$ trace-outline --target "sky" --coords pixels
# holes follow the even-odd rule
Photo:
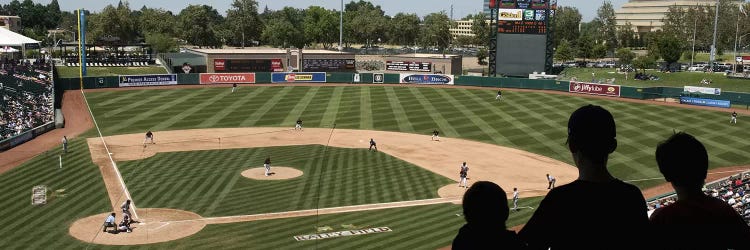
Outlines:
[[[483,0],[369,0],[375,5],[380,5],[387,15],[392,16],[399,12],[410,13],[417,13],[420,17],[433,12],[446,11],[449,15],[451,6],[453,4],[453,18],[459,19],[469,14],[474,14],[483,10]],[[232,0],[215,0],[209,1],[201,0],[128,0],[132,9],[139,9],[145,5],[152,8],[162,8],[170,10],[176,14],[190,4],[204,4],[208,2],[215,8],[224,15],[231,4]],[[311,5],[316,5],[331,9],[340,9],[341,0],[257,0],[261,11],[266,5],[270,9],[277,10],[289,5],[298,8],[306,8]],[[98,12],[108,4],[116,5],[119,0],[58,0],[62,10],[71,10],[82,8]],[[591,21],[596,15],[596,10],[604,0],[558,0],[558,4],[562,6],[572,6],[578,8],[583,16],[583,21]],[[617,9],[628,0],[610,0]],[[33,0],[38,3],[47,4],[52,0]],[[12,0],[0,0],[1,4],[6,4]],[[343,0],[345,4],[353,0]]]

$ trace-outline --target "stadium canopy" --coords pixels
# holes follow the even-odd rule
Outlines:
[[[0,46],[20,46],[22,47],[26,44],[39,44],[40,41],[35,40],[17,33],[16,33],[4,28],[0,28]]]

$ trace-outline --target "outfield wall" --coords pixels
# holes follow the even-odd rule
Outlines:
[[[570,81],[565,81],[541,79],[509,78],[481,77],[477,76],[455,76],[452,84],[460,86],[472,86],[498,88],[511,88],[545,90],[569,92]],[[362,73],[328,72],[326,76],[325,83],[347,83],[362,84],[375,83],[375,75],[383,75],[382,84],[400,84],[400,75],[389,73]],[[678,98],[685,93],[682,88],[670,87],[638,87],[620,86],[620,98],[643,99]],[[108,76],[104,77],[83,77],[83,85],[85,89],[108,88],[118,88],[120,80],[118,76]],[[702,95],[697,97],[708,99],[728,100],[737,105],[750,105],[750,93],[728,92],[723,92],[719,95]],[[200,85],[200,74],[177,74],[177,85]],[[56,83],[64,90],[80,89],[80,78],[62,78],[56,79]],[[268,72],[255,73],[255,84],[265,84],[272,83],[272,73]],[[358,75],[359,82],[355,82],[355,74]]]

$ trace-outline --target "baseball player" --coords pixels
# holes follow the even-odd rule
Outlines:
[[[63,136],[62,140],[62,144],[64,152],[65,153],[67,153],[68,149],[67,151],[68,145],[68,140],[66,136]]]
[[[295,130],[298,130],[296,129],[302,130],[302,122],[301,118],[296,121]]]
[[[370,145],[368,151],[373,150],[374,147],[374,151],[377,152],[377,148],[376,143],[371,137],[370,141]]]
[[[460,173],[459,187],[461,187],[468,188],[467,179],[468,171],[469,169],[466,163],[467,162],[463,162],[461,166],[460,165],[460,170],[459,175]]]
[[[438,130],[434,130],[432,133],[432,135],[431,139],[434,141],[439,141],[439,132]]]
[[[546,175],[548,182],[548,189],[554,188],[555,183],[556,179],[552,176],[548,174],[546,174]]]
[[[237,83],[233,83],[232,87],[232,91],[230,92],[234,93],[237,87]]]
[[[271,161],[270,156],[266,158],[264,162],[265,172],[265,176],[269,176],[271,172],[270,171]]]
[[[149,141],[153,144],[155,144],[153,139],[154,137],[153,133],[149,129],[145,135],[145,138],[143,144],[145,145],[147,141]]]
[[[500,88],[497,93],[496,100],[500,100],[502,98],[501,94],[502,95]]]
[[[731,115],[730,124],[732,123],[736,124],[737,122],[737,113],[733,111],[733,113]]]
[[[513,190],[513,210],[516,211],[518,210],[517,204],[519,197],[519,193],[516,187],[514,187]]]
[[[116,214],[113,212],[107,217],[103,225],[103,232],[107,232],[107,228],[112,227],[116,229],[117,229],[117,225],[115,219]]]
[[[128,217],[132,218],[132,216],[129,210],[131,202],[131,200],[126,200],[121,206],[122,212],[123,214],[128,216]]]

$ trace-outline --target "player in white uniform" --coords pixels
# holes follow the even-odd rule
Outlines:
[[[468,171],[469,169],[466,163],[464,161],[460,167],[460,174],[459,187],[461,187],[468,188],[467,179]]]
[[[266,158],[264,162],[265,172],[265,176],[269,176],[271,172],[270,171],[270,165],[271,163],[270,156]]]
[[[517,204],[519,197],[519,193],[517,189],[517,188],[514,187],[513,190],[513,208],[511,208],[515,211],[517,211]]]
[[[554,188],[556,180],[554,177],[548,174],[546,174],[548,182],[548,189]]]
[[[737,122],[737,113],[735,112],[734,111],[731,115],[730,123],[732,123],[736,124]]]
[[[296,121],[295,130],[300,129],[298,130],[302,130],[302,121],[303,120],[299,119]]]
[[[435,130],[434,130],[432,134],[432,138],[430,138],[434,141],[439,141],[439,131]]]
[[[502,98],[501,94],[502,95],[500,88],[497,93],[496,100],[498,100]]]
[[[145,136],[144,142],[143,143],[145,148],[146,141],[150,141],[150,143],[154,144],[154,139],[153,141],[154,136],[152,132],[153,131],[148,131]]]

